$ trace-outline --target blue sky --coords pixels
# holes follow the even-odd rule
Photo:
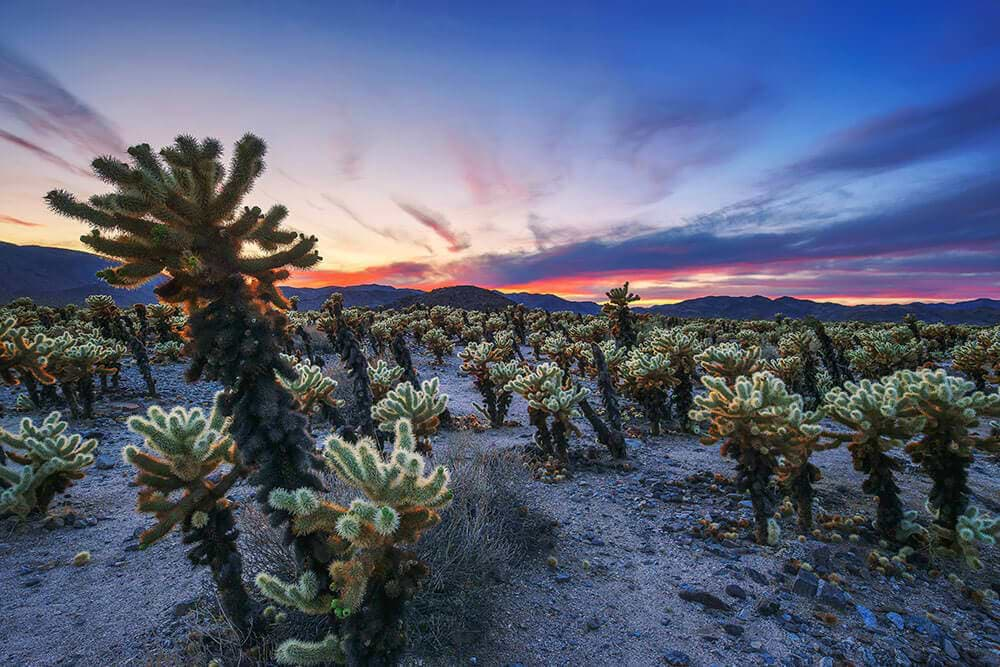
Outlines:
[[[701,3],[695,8],[667,3],[396,3],[176,3],[155,5],[8,1],[0,7],[0,239],[78,248],[79,226],[46,212],[40,196],[55,186],[90,195],[103,187],[84,172],[91,157],[142,142],[165,146],[179,132],[233,141],[249,130],[269,141],[268,169],[252,199],[263,207],[279,201],[290,207],[292,225],[319,236],[324,262],[318,271],[295,277],[302,284],[388,283],[426,286],[465,283],[594,298],[615,282],[631,279],[647,301],[670,301],[706,294],[791,295],[853,302],[1000,297],[1000,174],[1000,6],[996,3]]]

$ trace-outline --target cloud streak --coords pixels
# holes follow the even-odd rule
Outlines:
[[[833,136],[809,156],[788,166],[779,173],[779,181],[798,181],[830,175],[846,174],[851,175],[875,173],[896,169],[949,154],[958,150],[977,147],[1000,139],[1000,80],[939,103],[905,108],[867,120]]]
[[[75,165],[70,162],[35,143],[1,129],[0,130],[0,140],[2,140],[31,152],[41,159],[49,163],[57,166],[79,176],[89,177],[93,177],[92,173]]]
[[[10,215],[0,214],[0,223],[8,224],[25,227],[33,227],[31,228],[43,227],[43,224],[27,221]]]
[[[107,119],[67,90],[49,73],[0,46],[0,108],[42,136],[57,136],[69,142],[88,154],[118,154],[124,150],[126,143]]]
[[[400,201],[396,201],[397,206],[421,224],[431,230],[447,243],[449,252],[459,252],[466,249],[471,245],[467,235],[454,231],[450,223],[443,215],[422,207]]]

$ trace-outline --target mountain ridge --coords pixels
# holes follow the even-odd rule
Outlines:
[[[637,312],[679,317],[725,317],[735,319],[772,319],[778,313],[796,319],[811,316],[824,320],[898,321],[909,312],[923,321],[988,325],[1000,324],[1000,300],[984,298],[952,303],[918,301],[905,304],[863,304],[851,306],[785,296],[773,298],[755,295],[751,296],[706,296],[669,304],[636,307]],[[89,294],[110,294],[123,306],[156,301],[152,284],[131,290],[112,287],[96,278],[96,273],[110,265],[107,260],[87,252],[36,245],[21,246],[0,241],[0,304],[25,295],[44,305],[82,303]],[[428,291],[377,284],[364,284],[355,286],[283,287],[286,296],[298,296],[300,309],[317,309],[333,291],[342,293],[347,307],[364,306],[379,308],[403,307],[416,303],[451,305],[495,310],[513,302],[531,308],[587,314],[600,313],[600,305],[592,301],[571,301],[555,295],[524,292],[509,293],[466,285]]]

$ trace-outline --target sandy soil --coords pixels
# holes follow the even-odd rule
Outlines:
[[[914,584],[874,574],[864,563],[873,543],[796,541],[793,517],[783,520],[784,540],[777,547],[758,547],[744,530],[737,541],[694,537],[691,529],[703,516],[721,522],[750,516],[743,496],[724,483],[713,489],[712,474],[731,475],[731,464],[689,435],[670,434],[653,439],[640,434],[630,444],[628,468],[610,466],[603,451],[595,462],[578,461],[572,478],[556,485],[530,481],[531,508],[556,520],[552,550],[520,564],[518,574],[501,583],[497,614],[482,642],[450,655],[427,655],[415,650],[406,663],[432,665],[668,665],[1000,664],[1000,606],[984,609],[965,599],[951,583],[919,573]],[[190,568],[176,534],[145,551],[136,550],[136,536],[148,520],[132,511],[135,495],[130,467],[120,460],[120,449],[131,440],[123,420],[147,406],[136,370],[126,367],[120,392],[99,400],[97,419],[70,423],[73,430],[100,438],[100,458],[84,480],[55,502],[48,518],[0,522],[0,590],[4,591],[0,632],[0,665],[127,665],[156,663],[152,656],[178,655],[193,622],[192,609],[205,602],[207,572]],[[825,478],[818,485],[819,510],[873,515],[845,449],[816,455]],[[417,354],[421,377],[439,376],[454,415],[470,414],[478,397],[470,379],[459,374],[454,356],[442,367],[431,367],[427,358]],[[156,368],[162,404],[208,405],[216,386],[184,384],[180,363]],[[998,463],[982,457],[972,467],[972,487],[978,504],[998,512]],[[788,564],[794,557],[845,577],[843,593],[823,582],[818,592]],[[470,435],[496,448],[527,444],[532,429],[519,425]],[[908,463],[900,481],[908,508],[921,508],[929,483]],[[985,554],[986,571],[966,579],[980,586],[996,585],[997,549]],[[75,553],[90,550],[94,561],[82,568],[70,564]],[[511,418],[527,425],[524,403],[515,397]],[[459,434],[444,432],[435,441],[435,449],[446,448]],[[0,402],[11,407],[15,392],[0,388]],[[574,445],[582,450],[594,442],[586,430]],[[21,415],[9,413],[0,424],[14,429]],[[199,664],[177,656],[176,664]]]

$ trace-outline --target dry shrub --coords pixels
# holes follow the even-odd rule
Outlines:
[[[526,490],[530,478],[517,451],[491,448],[467,432],[452,433],[450,447],[434,461],[450,468],[455,500],[443,514],[441,523],[426,534],[416,548],[417,554],[430,566],[431,574],[423,590],[408,608],[408,620],[412,646],[418,651],[440,656],[444,652],[462,654],[474,646],[490,623],[498,595],[490,591],[512,576],[531,554],[537,551],[540,539],[551,524],[538,514],[529,511]]]

